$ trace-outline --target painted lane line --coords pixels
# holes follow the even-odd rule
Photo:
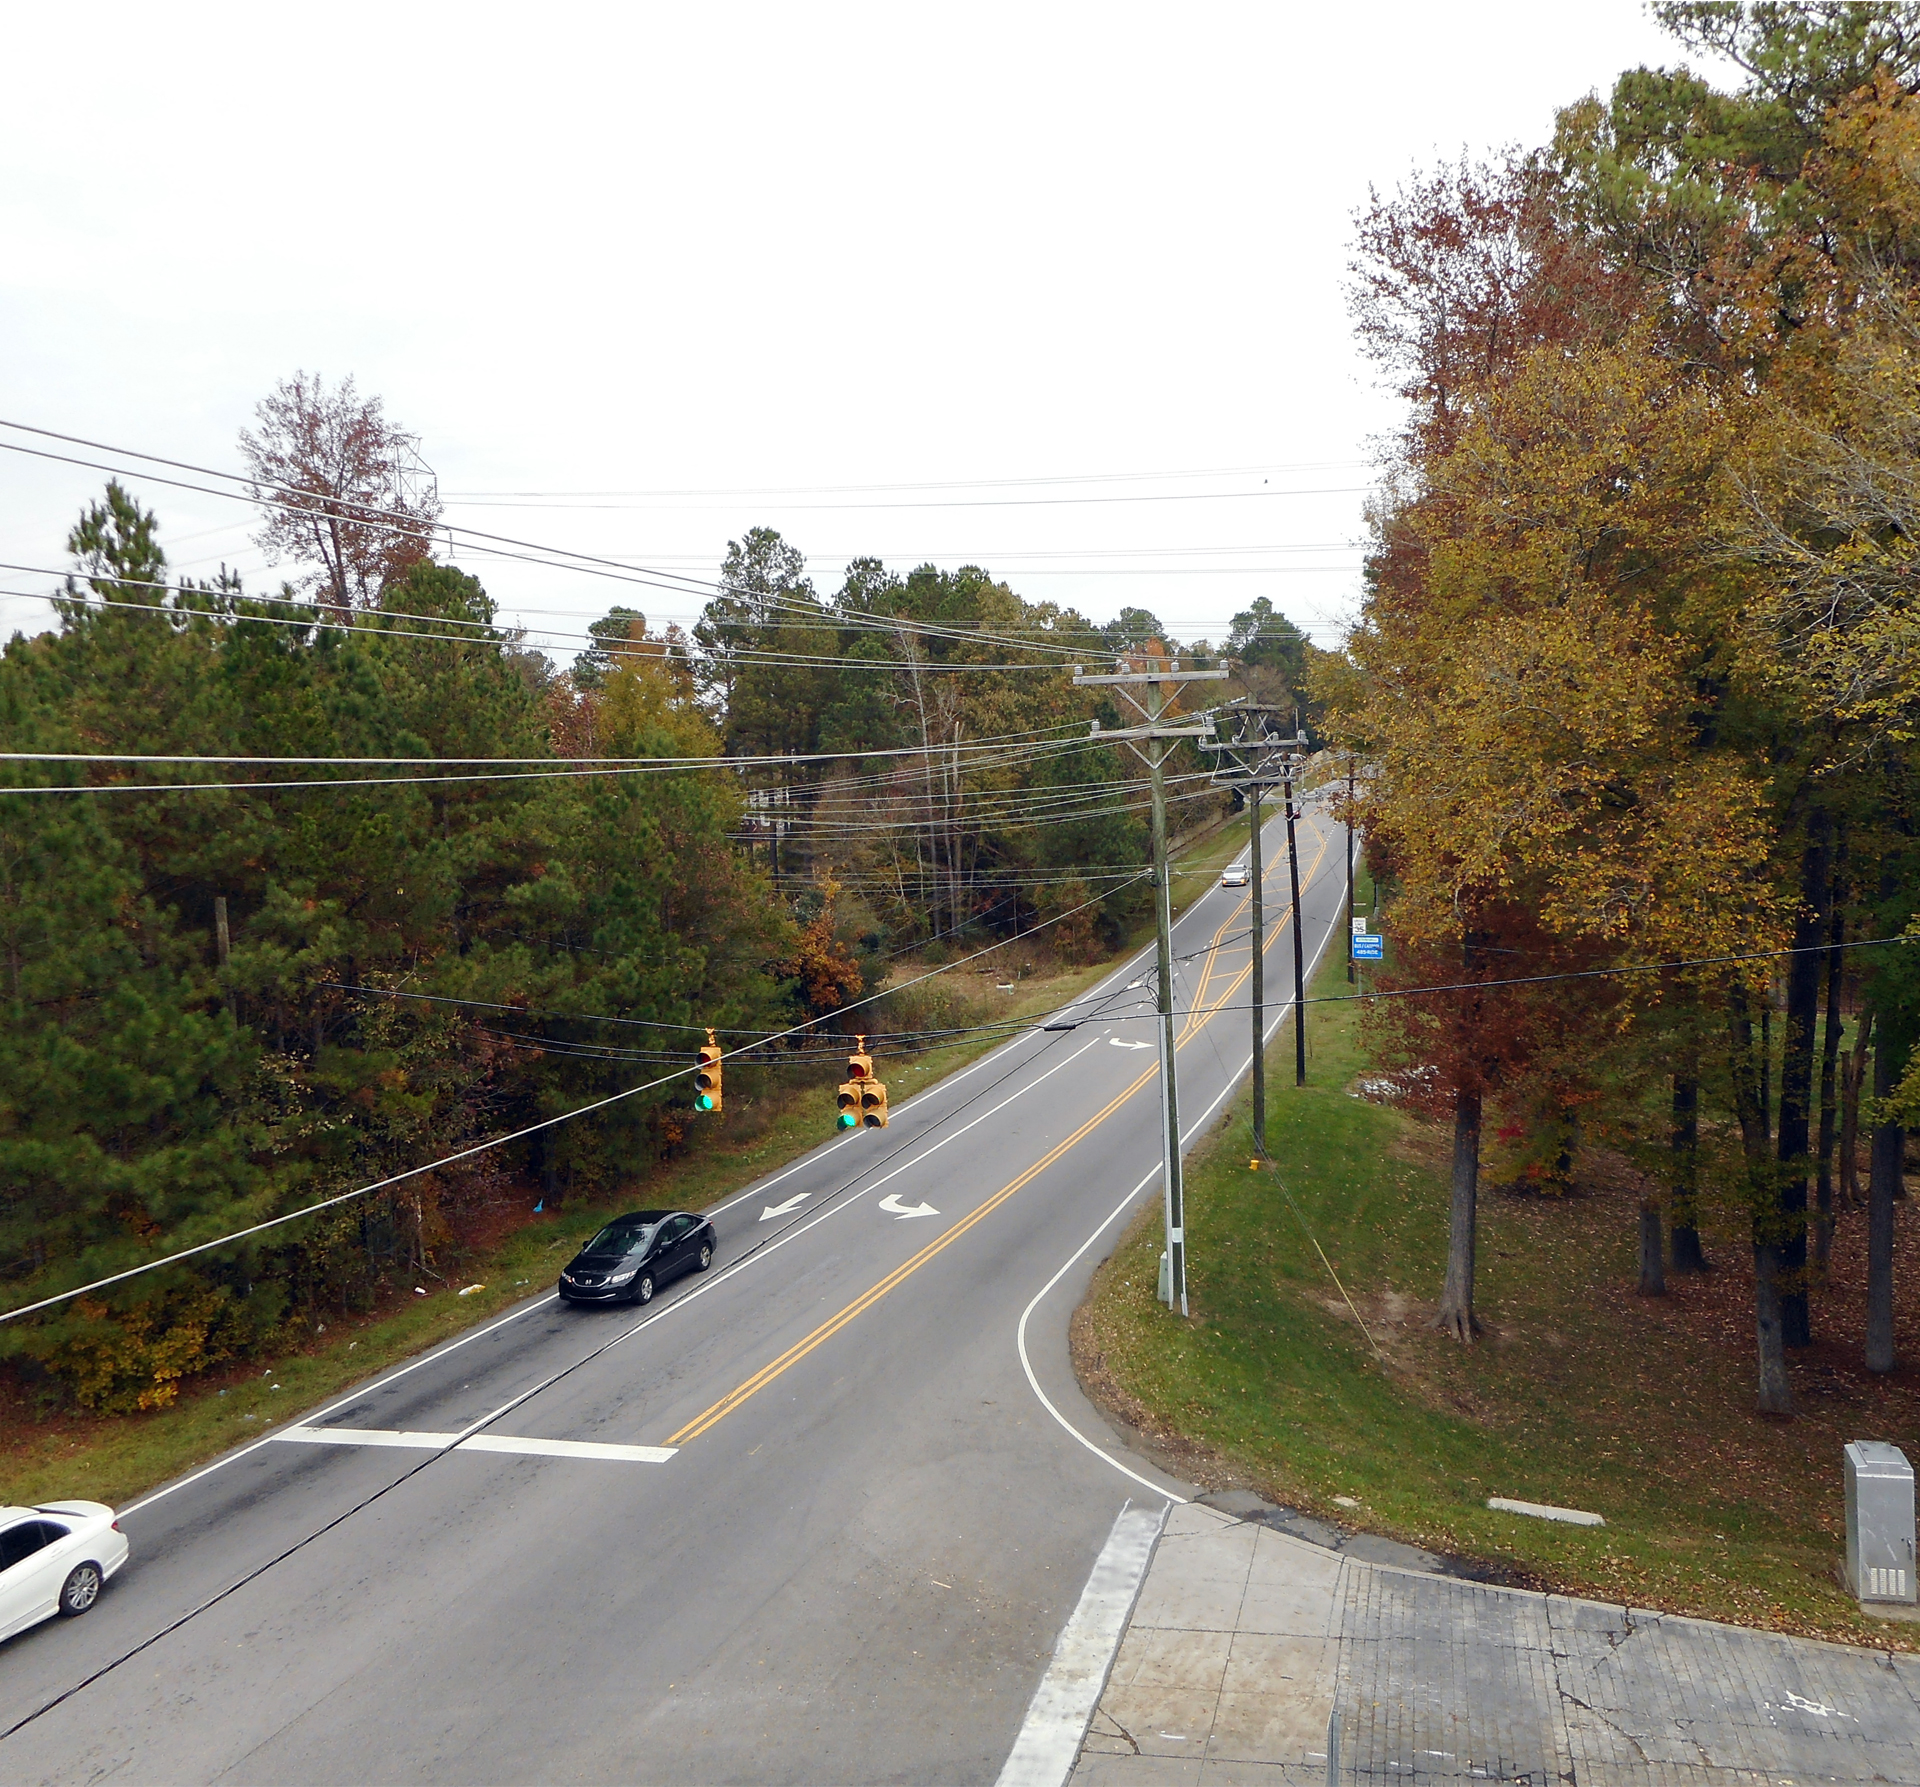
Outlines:
[[[1046,1411],[1072,1439],[1126,1477],[1157,1494],[1184,1505],[1187,1499],[1157,1484],[1128,1467],[1076,1428],[1045,1393],[1033,1368],[1027,1345],[1027,1326],[1034,1311],[1101,1236],[1117,1220],[1135,1206],[1147,1189],[1162,1176],[1158,1165],[1132,1189],[1039,1290],[1023,1311],[1016,1328],[1016,1350],[1031,1390]],[[1187,1128],[1182,1138],[1183,1153],[1250,1070],[1252,1053],[1198,1118]],[[1291,999],[1280,1007],[1268,1024],[1262,1043],[1269,1041],[1291,1008]],[[1330,926],[1314,956],[1308,980],[1317,972],[1334,933]]]
[[[863,1132],[856,1131],[839,1137],[772,1176],[756,1182],[734,1197],[703,1212],[709,1219],[756,1197],[764,1197],[772,1186],[818,1162],[834,1151],[860,1138]],[[911,1111],[922,1102],[943,1092],[1038,1033],[1037,1029],[1018,1033],[974,1062],[904,1100],[896,1110],[896,1116]]]
[[[678,1446],[698,1437],[827,1340],[887,1294],[1058,1160],[1121,1107],[1160,1070],[1157,1063],[1142,1072],[1104,1107],[1079,1128],[1009,1183],[944,1232],[912,1258],[888,1275],[835,1315],[672,1435],[667,1443]],[[923,1154],[865,1189],[872,1190],[925,1159],[948,1141],[954,1140],[996,1113],[998,1106]],[[1207,1018],[1197,1013],[1190,1013],[1186,1027],[1176,1042],[1176,1050],[1207,1027]],[[1073,1055],[1022,1090],[1030,1090],[1054,1072],[1076,1060],[1098,1041],[1094,1039]],[[1201,1121],[1207,1120],[1237,1083],[1237,1075],[1208,1108]],[[1049,1408],[1057,1420],[1092,1450],[1100,1451],[1076,1432],[1049,1402]],[[1233,983],[1234,989],[1252,972],[1250,964]],[[1187,1130],[1183,1140],[1183,1149],[1198,1128],[1198,1123]],[[1143,1479],[1135,1478],[1162,1495],[1169,1493]],[[1042,1400],[1046,1401],[1029,1369],[1029,1380]],[[1108,1461],[1125,1472],[1125,1467],[1108,1457]],[[1219,948],[1219,933],[1216,933],[1215,950]]]
[[[475,1426],[482,1427],[570,1372],[653,1324],[730,1281],[736,1275],[849,1208],[875,1186],[868,1186],[824,1210],[817,1216],[701,1281],[693,1290],[681,1294],[663,1307],[656,1309],[632,1327],[556,1375],[506,1403]],[[309,1424],[318,1423],[330,1415],[351,1407],[414,1372],[443,1360],[459,1349],[491,1335],[528,1315],[558,1303],[558,1294],[550,1292],[529,1301],[521,1307],[406,1364],[365,1386],[357,1388],[307,1417]],[[244,1459],[276,1441],[280,1435],[265,1435],[121,1510],[120,1517],[125,1518],[142,1511],[156,1502]],[[1068,1065],[1094,1043],[1090,1042],[1079,1051],[1013,1094],[986,1115],[991,1116],[1062,1067]],[[977,1062],[942,1084],[951,1084],[983,1063]],[[935,1150],[930,1149],[915,1160],[923,1160]],[[887,1182],[885,1177],[875,1184]]]
[[[1123,1105],[1158,1072],[1157,1065],[1144,1071],[1096,1114],[1019,1175],[836,1314],[669,1437],[668,1444],[679,1445],[699,1436],[872,1306],[1056,1162]]]
[[[929,1203],[922,1202],[912,1206],[902,1205],[899,1194],[893,1193],[880,1200],[877,1208],[901,1219],[938,1215],[939,1211]]]
[[[364,1386],[357,1388],[311,1415],[309,1421],[316,1422],[390,1386],[404,1377],[444,1360],[453,1353],[559,1301],[556,1292],[536,1297],[492,1322],[452,1340]],[[265,1435],[158,1489],[120,1511],[120,1518],[130,1517],[275,1443],[278,1435]],[[854,1138],[847,1136],[705,1213],[711,1217],[759,1194]],[[653,1313],[620,1339],[625,1339],[707,1291],[716,1288],[751,1261],[742,1261]],[[1133,973],[1149,951],[1141,950],[1131,962],[1119,966],[1093,990],[1068,1003],[1064,1010],[1107,996],[1124,974]],[[1011,1042],[916,1095],[903,1108],[949,1088],[1012,1048]],[[806,1233],[839,1212],[865,1193],[856,1193],[846,1203],[837,1205],[751,1257],[758,1259]],[[1177,930],[1200,910],[1198,901],[1173,926]]]
[[[1062,1787],[1071,1774],[1136,1603],[1169,1509],[1164,1503],[1157,1510],[1124,1507],[1095,1563],[1075,1610],[1060,1635],[1048,1668],[1035,1692],[1012,1751],[998,1777],[997,1787]]]
[[[1098,1042],[1093,1039],[1041,1075],[1025,1084],[998,1104],[914,1157],[865,1186],[861,1195],[876,1190],[923,1163],[941,1149],[997,1115],[1015,1101],[1076,1061]]]
[[[490,1335],[516,1321],[558,1302],[557,1293],[549,1293],[535,1298],[497,1320],[441,1346],[368,1385],[357,1389],[314,1413],[308,1421],[317,1422],[356,1403],[417,1370],[446,1358],[454,1351]],[[267,1435],[214,1461],[178,1481],[161,1488],[118,1512],[122,1520],[232,1464],[273,1443],[280,1435]]]
[[[674,1456],[674,1449],[607,1442],[590,1442],[481,1434],[471,1435],[460,1443],[458,1450],[542,1457],[658,1464],[665,1463]]]
[[[477,1433],[464,1437],[458,1432],[400,1431],[306,1427],[291,1428],[273,1437],[284,1442],[404,1448],[441,1452],[455,1450],[517,1455],[662,1464],[674,1456],[674,1449],[602,1442],[586,1442]]]
[[[456,1432],[400,1431],[321,1427],[303,1425],[287,1429],[271,1438],[281,1442],[403,1448],[442,1451],[451,1447],[460,1436]]]
[[[476,1433],[653,1325],[715,1290],[755,1264],[764,1262],[775,1252],[851,1208],[895,1173],[882,1177],[748,1253],[738,1261],[702,1280],[697,1286],[573,1362],[522,1391],[469,1425],[459,1437]],[[1007,1097],[1002,1103],[947,1139],[951,1140],[983,1122],[1070,1064],[1094,1045],[1092,1041]],[[944,1145],[944,1141],[907,1164],[916,1164]],[[683,1435],[673,1435],[668,1447],[677,1446]]]

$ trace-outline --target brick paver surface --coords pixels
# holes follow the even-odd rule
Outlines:
[[[1535,1787],[1803,1787],[1830,1782],[1920,1787],[1920,1659],[1406,1571],[1345,1557],[1260,1525],[1193,1504],[1172,1512],[1073,1777],[1076,1787],[1325,1783],[1330,1714],[1340,1712],[1339,1777],[1344,1782],[1521,1781]]]

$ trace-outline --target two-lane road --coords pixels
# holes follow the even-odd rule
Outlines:
[[[1135,1206],[1159,1194],[1157,1060],[1148,950],[1073,1008],[1076,1029],[1028,1032],[895,1110],[889,1130],[845,1135],[717,1209],[719,1259],[640,1310],[568,1310],[546,1295],[172,1486],[123,1514],[134,1558],[85,1620],[49,1623],[0,1650],[0,1778],[10,1782],[992,1782],[1094,1559],[1123,1505],[1180,1492],[1116,1442],[1074,1385],[1065,1347],[1068,1317]],[[1247,890],[1213,888],[1175,926],[1181,1110],[1189,1140],[1208,1124],[1249,1064]],[[1341,833],[1317,813],[1300,828],[1308,960],[1345,924]],[[1268,987],[1290,984],[1283,832],[1267,838]]]

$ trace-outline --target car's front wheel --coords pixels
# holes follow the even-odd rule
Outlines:
[[[104,1579],[99,1566],[91,1562],[85,1562],[76,1566],[68,1575],[62,1587],[58,1605],[59,1614],[73,1618],[88,1611],[98,1599]]]
[[[703,1243],[699,1250],[697,1258],[697,1270],[704,1272],[710,1267],[713,1256],[713,1247],[709,1244]]]
[[[644,1305],[652,1300],[655,1290],[655,1282],[651,1271],[640,1275],[635,1283],[632,1295],[635,1302]]]

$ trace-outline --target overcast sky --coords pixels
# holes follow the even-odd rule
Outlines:
[[[1352,344],[1342,289],[1355,208],[1434,159],[1547,136],[1554,109],[1639,63],[1682,59],[1635,0],[1264,6],[438,6],[229,7],[182,3],[21,8],[8,19],[9,94],[0,130],[0,418],[225,469],[258,398],[296,369],[354,378],[420,439],[454,522],[710,578],[730,537],[774,525],[807,554],[825,595],[849,556],[986,565],[1027,596],[1070,602],[1098,621],[1143,604],[1183,637],[1214,636],[1257,594],[1331,638],[1354,608],[1371,443],[1397,415]],[[622,599],[658,621],[691,619],[696,602],[606,580],[462,554],[503,606],[562,656],[587,621]],[[0,560],[64,569],[63,537],[101,473],[0,454]],[[252,589],[277,586],[243,505],[143,483],[176,568],[240,567]],[[47,625],[44,602],[0,599],[0,631]],[[7,570],[6,591],[52,589],[52,576]]]

